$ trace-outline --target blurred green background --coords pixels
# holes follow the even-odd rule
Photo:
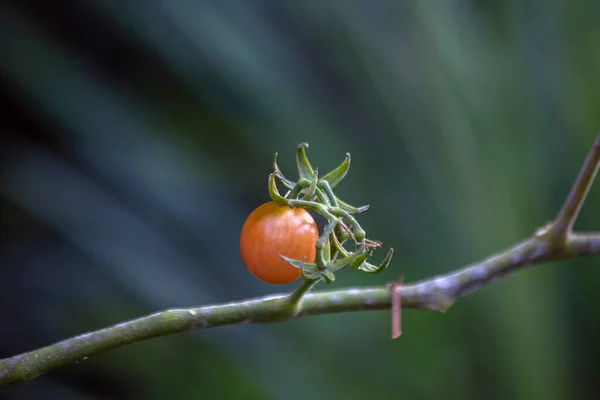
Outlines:
[[[238,254],[238,235],[246,215],[268,199],[266,184],[274,151],[279,153],[283,171],[293,176],[295,146],[308,141],[312,164],[329,170],[351,151],[353,167],[338,192],[347,202],[372,205],[360,219],[370,237],[396,249],[395,261],[382,275],[370,276],[350,271],[339,276],[333,287],[383,284],[404,274],[407,282],[443,273],[503,249],[529,235],[556,214],[600,126],[600,1],[499,1],[276,1],[113,0],[57,1],[12,0],[0,2],[1,203],[0,302],[0,357],[8,357],[70,336],[163,309],[223,302],[289,290],[295,286],[272,286],[254,279],[245,269]],[[594,257],[530,268],[464,298],[446,314],[405,311],[402,339],[390,341],[389,312],[355,313],[308,318],[282,324],[234,326],[155,339],[102,354],[44,375],[32,382],[0,390],[1,399],[403,399],[594,399],[600,388],[600,316],[600,258]],[[600,184],[593,188],[576,227],[580,230],[600,230]]]

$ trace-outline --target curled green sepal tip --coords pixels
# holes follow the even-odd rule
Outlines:
[[[278,165],[277,162],[278,153],[274,154],[273,164],[274,172],[279,179],[280,179],[282,183],[288,190],[292,190],[296,184],[296,183],[285,178]]]
[[[312,181],[313,175],[314,170],[311,165],[306,154],[306,150],[308,147],[308,143],[301,143],[297,148],[297,152],[296,156],[297,166],[300,178],[304,178]]]
[[[302,275],[305,279],[312,280],[317,280],[321,278],[321,274],[316,264],[312,263],[307,263],[302,260],[300,261],[292,259],[282,255],[279,255],[282,259],[292,266],[300,269]]]
[[[374,265],[367,262],[364,262],[357,268],[365,273],[374,274],[382,271],[389,266],[394,252],[393,248],[390,248],[386,256],[380,265]]]
[[[359,266],[364,263],[369,256],[370,255],[370,251],[363,247],[357,251],[348,255],[348,256],[335,260],[329,263],[326,268],[332,272],[336,272],[349,265],[350,266],[357,265],[352,269],[358,269],[358,265]]]
[[[327,182],[332,189],[340,183],[346,175],[350,167],[350,163],[351,159],[350,153],[346,153],[345,160],[339,166],[328,173],[322,177],[322,180]]]
[[[278,204],[283,205],[287,204],[287,202],[286,198],[280,195],[276,184],[276,173],[271,173],[269,176],[269,180],[268,189],[270,196],[273,201]]]
[[[356,207],[349,204],[345,202],[338,198],[337,201],[341,209],[349,213],[350,214],[358,214],[368,210],[370,206],[369,205],[365,205]]]

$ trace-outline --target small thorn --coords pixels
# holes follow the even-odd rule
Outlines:
[[[538,228],[535,232],[535,236],[539,237],[544,235],[547,234],[552,227],[553,225],[553,221],[549,221],[545,226]]]

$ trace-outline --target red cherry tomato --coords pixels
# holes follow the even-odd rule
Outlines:
[[[272,284],[283,284],[292,282],[300,277],[300,270],[290,265],[282,259],[280,255],[300,261],[304,257],[306,262],[314,262],[316,254],[315,244],[318,238],[318,229],[314,220],[308,212],[301,208],[291,208],[287,206],[269,202],[258,207],[249,215],[242,228],[240,238],[240,249],[241,257],[246,267],[256,278]]]

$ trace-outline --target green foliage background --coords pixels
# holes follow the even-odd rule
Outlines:
[[[527,236],[555,216],[600,126],[600,1],[578,1],[277,1],[107,0],[41,2],[13,0],[0,3],[0,94],[3,105],[1,154],[0,357],[13,355],[63,338],[166,308],[223,302],[292,289],[293,285],[274,287],[255,280],[243,267],[238,252],[238,232],[248,212],[268,199],[266,184],[273,153],[279,152],[282,169],[292,176],[296,144],[308,142],[312,164],[326,170],[338,164],[348,150],[353,155],[351,172],[338,190],[342,199],[372,207],[360,220],[370,236],[397,250],[392,267],[376,277],[347,271],[332,287],[381,284],[403,275],[410,281],[445,272],[496,252]],[[548,265],[523,271],[462,300],[445,315],[407,310],[403,315],[404,336],[395,342],[389,339],[389,313],[379,312],[325,316],[272,325],[229,327],[162,338],[106,353],[0,392],[7,399],[428,399],[591,399],[598,390],[600,261],[597,257]],[[594,187],[576,227],[580,230],[600,230],[600,189]]]

